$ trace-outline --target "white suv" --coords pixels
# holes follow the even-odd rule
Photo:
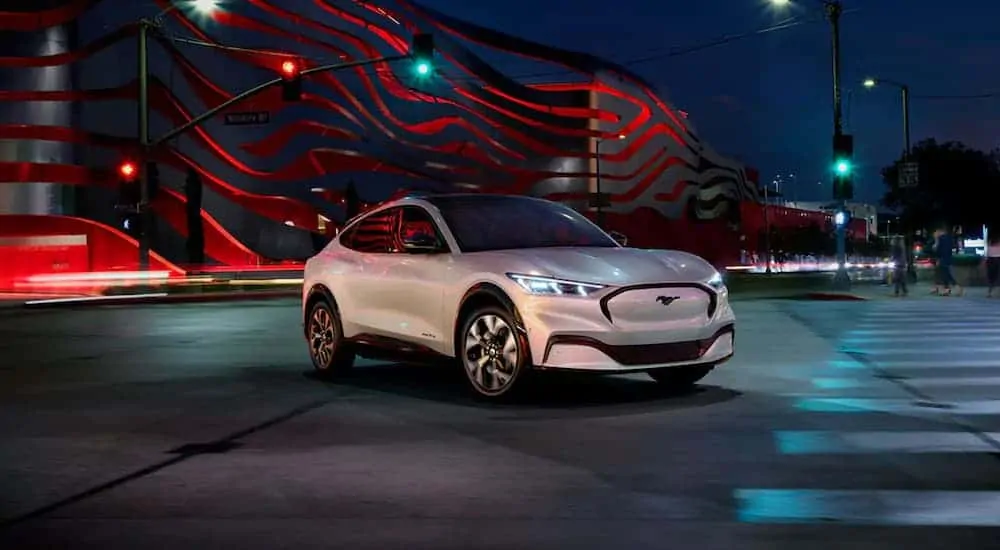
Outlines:
[[[302,317],[314,367],[322,374],[336,375],[352,367],[356,356],[377,359],[459,359],[473,389],[485,397],[507,395],[530,369],[561,369],[599,373],[647,372],[658,382],[692,385],[734,354],[734,316],[721,275],[705,260],[685,252],[625,248],[579,213],[561,204],[529,197],[482,194],[458,194],[402,199],[388,203],[349,222],[335,240],[306,264]]]

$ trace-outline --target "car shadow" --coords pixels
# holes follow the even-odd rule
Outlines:
[[[516,410],[522,413],[529,408],[541,413],[547,411],[593,409],[605,416],[610,413],[609,408],[619,409],[622,414],[646,412],[653,409],[702,407],[731,400],[740,396],[742,392],[711,385],[702,385],[680,389],[667,387],[643,376],[621,376],[544,372],[533,372],[531,376],[522,380],[523,385],[514,396],[498,401],[492,401],[474,394],[458,367],[414,365],[398,363],[358,366],[349,374],[335,380],[322,382],[341,387],[350,387],[422,400],[497,411]],[[519,414],[518,418],[527,418],[531,416]],[[307,376],[317,379],[310,371]]]

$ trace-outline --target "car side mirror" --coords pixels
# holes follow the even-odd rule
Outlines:
[[[623,234],[616,231],[612,231],[608,233],[620,246],[626,247],[628,242],[628,238]]]
[[[402,239],[402,244],[405,251],[412,253],[438,253],[443,252],[443,248],[436,237],[422,233],[419,233],[407,236]]]

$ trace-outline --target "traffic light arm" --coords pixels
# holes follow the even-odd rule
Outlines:
[[[190,121],[169,131],[157,139],[150,142],[150,147],[155,147],[179,135],[211,118],[231,106],[256,95],[272,86],[280,85],[285,78],[276,78],[249,89],[191,119]],[[303,76],[322,72],[326,72],[384,62],[391,62],[410,58],[410,55],[406,54],[359,60],[314,67],[302,70],[299,74]]]

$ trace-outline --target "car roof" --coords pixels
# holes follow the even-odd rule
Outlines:
[[[345,222],[344,227],[348,227],[358,220],[374,213],[394,207],[413,205],[437,208],[451,204],[460,203],[466,204],[479,202],[486,203],[499,200],[516,201],[549,202],[544,199],[522,195],[517,195],[482,193],[456,193],[422,194],[414,193],[414,194],[401,197],[381,204],[374,208],[358,214]]]

